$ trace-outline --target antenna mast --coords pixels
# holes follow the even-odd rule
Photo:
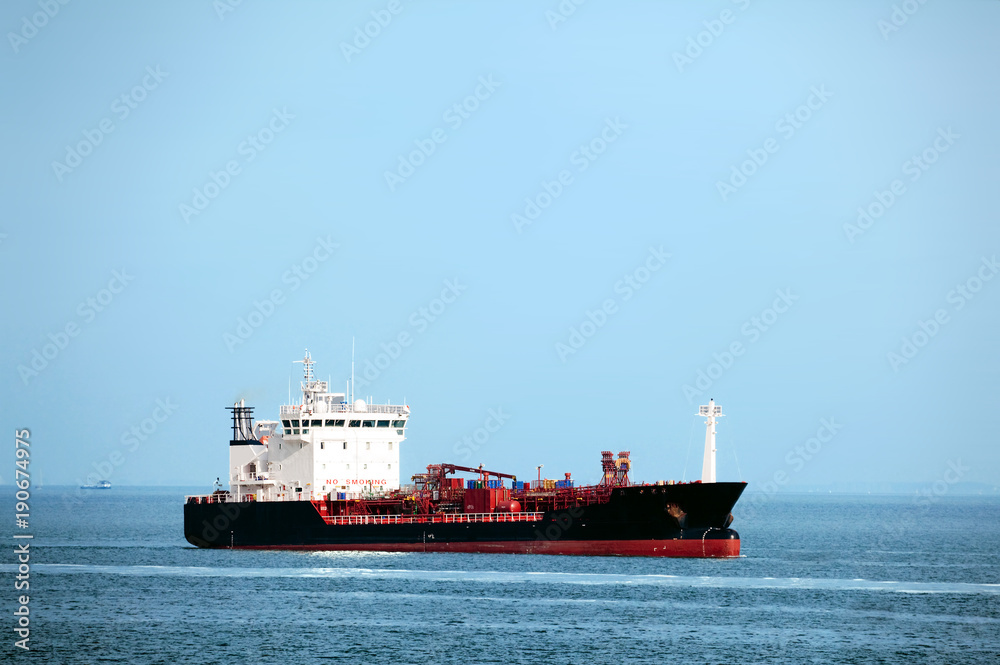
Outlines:
[[[307,348],[303,360],[292,361],[295,363],[302,363],[304,366],[304,379],[302,383],[303,404],[306,404],[306,398],[307,394],[316,389],[312,368],[315,363],[312,360]]]
[[[698,415],[707,417],[706,424],[706,432],[704,458],[701,479],[702,483],[716,483],[716,418],[723,416],[721,407],[714,404],[714,399],[710,399],[709,404],[700,406]]]

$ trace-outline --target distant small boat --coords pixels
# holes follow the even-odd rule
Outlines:
[[[98,483],[90,485],[83,485],[79,488],[90,490],[107,489],[111,489],[111,484],[108,480],[103,480]]]

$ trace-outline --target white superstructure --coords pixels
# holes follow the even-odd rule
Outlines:
[[[400,488],[399,451],[409,416],[409,407],[404,405],[376,404],[360,399],[349,403],[347,393],[329,392],[327,381],[315,380],[312,370],[313,362],[307,350],[302,362],[304,366],[301,403],[280,406],[280,421],[261,420],[250,428],[250,411],[240,403],[234,407],[234,435],[230,445],[230,490],[233,495],[260,501],[360,498]]]
[[[703,466],[701,478],[702,483],[716,483],[716,418],[723,416],[721,407],[714,404],[714,399],[710,399],[709,404],[700,406],[698,415],[707,416],[706,425],[706,433]]]

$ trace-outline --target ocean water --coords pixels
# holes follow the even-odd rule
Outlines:
[[[14,558],[10,549],[0,563],[6,589],[1,662],[74,663],[554,663],[1000,663],[1000,498],[945,496],[928,505],[909,497],[784,495],[771,497],[742,517],[738,504],[733,527],[741,532],[743,556],[733,560],[704,560],[504,555],[207,551],[189,547],[182,535],[183,489],[115,489],[81,495],[73,488],[44,487],[32,497],[31,652],[13,648]]]

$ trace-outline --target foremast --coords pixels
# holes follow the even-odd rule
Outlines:
[[[703,465],[701,477],[701,483],[716,483],[716,418],[723,416],[721,407],[714,404],[714,399],[710,399],[709,404],[700,406],[698,415],[707,417],[706,422],[706,432]]]

